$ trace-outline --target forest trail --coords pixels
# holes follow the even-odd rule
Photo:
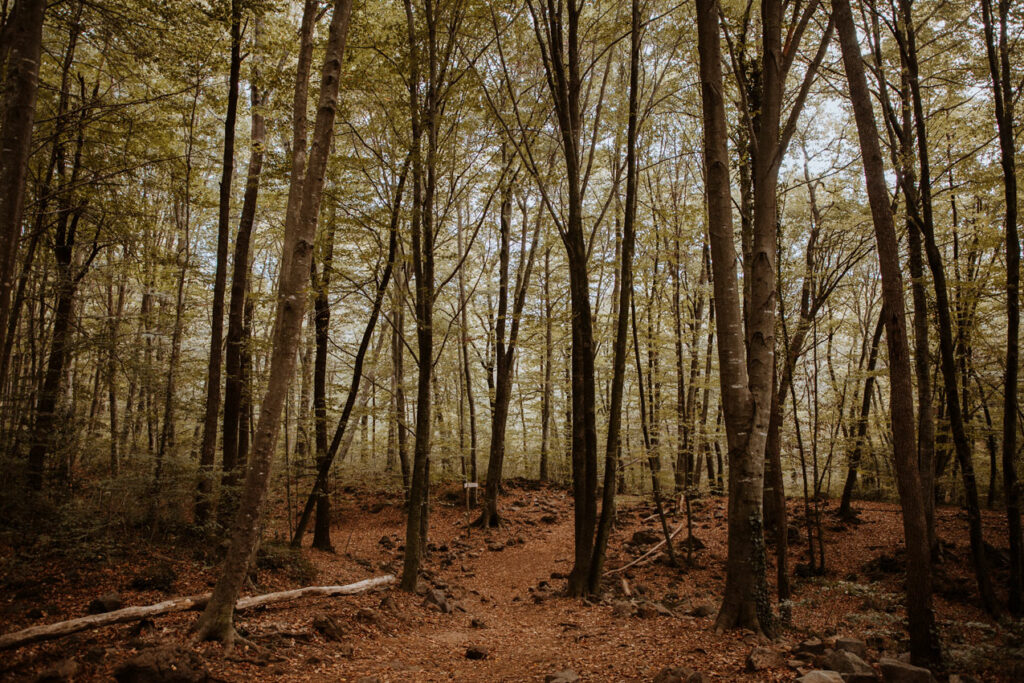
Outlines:
[[[772,644],[738,630],[717,636],[711,629],[723,579],[725,552],[725,500],[718,497],[694,501],[694,534],[707,546],[694,554],[694,566],[685,572],[658,562],[624,571],[634,604],[628,607],[619,574],[609,581],[605,599],[589,603],[559,596],[571,564],[573,521],[570,495],[565,490],[516,482],[501,500],[505,524],[496,530],[467,529],[469,517],[455,487],[441,489],[431,511],[431,546],[421,591],[439,590],[452,611],[446,614],[424,598],[389,588],[355,596],[304,599],[240,613],[237,624],[262,651],[240,648],[226,658],[219,644],[203,643],[197,650],[209,674],[218,680],[355,681],[535,681],[570,668],[584,681],[650,681],[666,666],[685,666],[702,673],[706,680],[792,680],[797,672],[785,665],[788,651],[809,636],[851,635],[867,640],[876,655],[902,652],[901,562],[898,508],[886,503],[862,503],[860,524],[843,525],[826,513],[829,573],[824,577],[794,580],[793,627]],[[216,575],[216,565],[196,558],[187,544],[155,546],[134,546],[87,560],[74,553],[35,554],[36,562],[19,557],[25,575],[0,574],[0,584],[11,589],[0,614],[0,631],[82,615],[94,598],[115,590],[132,606],[164,599],[163,592],[131,587],[154,566],[166,563],[174,567],[173,595],[205,591]],[[275,550],[257,564],[256,582],[245,594],[292,588],[305,583],[345,584],[400,569],[404,518],[399,494],[350,489],[339,492],[333,536],[336,553],[303,550],[317,576],[302,576],[284,560],[272,524],[264,545]],[[62,660],[73,659],[79,670],[73,680],[109,680],[119,663],[151,647],[186,642],[195,613],[182,613],[143,623],[105,628],[0,654],[0,679],[28,680]],[[937,601],[939,624],[959,672],[989,670],[1016,641],[1013,632],[990,622],[976,605],[964,543],[950,548]],[[649,502],[623,495],[606,568],[616,568],[636,558],[660,536]],[[750,651],[765,644],[783,656],[777,665],[753,672],[746,667]],[[964,524],[957,509],[943,508],[938,519],[945,538]],[[986,515],[990,538],[1005,538],[998,515]],[[802,542],[791,543],[793,566],[802,560]],[[798,524],[802,504],[792,500],[791,517]],[[470,647],[487,654],[482,660],[466,658]],[[658,604],[671,614],[657,615]],[[673,516],[672,529],[683,520]]]

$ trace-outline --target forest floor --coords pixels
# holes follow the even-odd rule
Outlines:
[[[902,529],[897,506],[876,502],[859,502],[859,523],[840,523],[831,512],[836,503],[828,501],[823,516],[827,570],[823,576],[793,579],[792,621],[772,643],[738,630],[718,635],[711,628],[724,584],[726,500],[720,497],[693,501],[694,534],[704,545],[687,569],[676,569],[661,560],[612,575],[605,598],[591,602],[559,596],[572,559],[573,519],[570,494],[562,489],[513,481],[501,501],[506,523],[496,531],[466,530],[469,518],[458,489],[442,489],[431,510],[431,549],[423,588],[441,589],[452,611],[446,614],[420,596],[389,588],[352,596],[301,599],[238,614],[237,626],[259,649],[238,647],[227,657],[218,643],[196,645],[199,663],[215,680],[258,680],[407,681],[542,681],[546,675],[571,668],[584,681],[649,681],[666,666],[686,666],[705,675],[705,680],[792,680],[799,673],[786,665],[789,650],[808,637],[854,636],[868,642],[870,659],[897,655],[906,649],[902,602]],[[115,591],[127,607],[210,590],[216,575],[216,561],[182,539],[143,542],[136,538],[70,546],[61,537],[37,537],[31,545],[10,532],[0,538],[0,633],[84,615],[93,599]],[[344,584],[400,570],[405,523],[400,494],[351,489],[339,492],[333,532],[335,554],[306,549],[298,559],[268,538],[248,594],[262,593],[307,585]],[[1024,669],[1024,629],[1019,622],[994,622],[980,610],[970,568],[965,515],[956,508],[939,508],[938,524],[947,557],[938,567],[937,617],[950,673],[970,673],[984,680],[1018,680]],[[109,680],[118,665],[146,648],[188,643],[195,612],[103,628],[0,653],[0,680],[35,680],[41,672],[75,672],[66,680]],[[611,571],[640,556],[662,534],[651,503],[623,496],[606,566]],[[990,512],[984,516],[998,582],[1004,578],[1005,518]],[[747,657],[759,645],[779,652],[777,665],[750,672]],[[803,529],[791,545],[791,568],[806,560]],[[790,522],[800,527],[803,502],[791,501]],[[676,552],[685,557],[685,530],[676,537]],[[468,648],[479,648],[482,659],[467,659]],[[675,529],[684,519],[673,513],[669,524]]]

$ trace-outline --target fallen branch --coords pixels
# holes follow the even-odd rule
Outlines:
[[[667,543],[664,538],[639,557],[626,565],[606,571],[604,575],[612,575],[618,573],[638,564],[651,556]],[[670,533],[669,539],[675,538],[685,525],[685,523],[683,523]]]
[[[0,650],[20,647],[31,643],[58,638],[78,632],[110,625],[134,621],[170,613],[203,609],[210,598],[211,593],[177,598],[146,606],[129,607],[114,611],[45,625],[35,626],[0,636]],[[346,585],[314,586],[242,598],[236,604],[236,611],[312,596],[352,595],[395,582],[395,577],[389,574]]]

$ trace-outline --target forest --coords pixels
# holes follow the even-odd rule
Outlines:
[[[1024,73],[1024,5],[1007,0],[0,0],[0,679],[23,681],[653,681],[1024,681],[1024,535],[1021,528],[1020,251],[1016,157]]]

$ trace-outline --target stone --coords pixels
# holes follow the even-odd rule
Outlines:
[[[654,603],[647,601],[643,601],[638,604],[636,610],[636,616],[642,619],[649,619],[659,617],[659,612]]]
[[[125,661],[114,670],[114,678],[120,683],[204,683],[212,679],[196,652],[178,647],[171,646],[145,650]]]
[[[699,618],[710,616],[714,614],[715,612],[714,608],[710,605],[706,604],[701,604],[692,608],[688,613],[691,616]]]
[[[482,660],[487,658],[489,653],[487,648],[479,646],[471,646],[466,649],[465,655],[466,659],[475,660]]]
[[[379,616],[375,610],[368,608],[360,608],[356,614],[356,619],[365,623],[377,623],[379,620]]]
[[[821,667],[825,669],[837,671],[842,674],[854,674],[871,676],[872,680],[877,679],[874,669],[859,657],[851,652],[840,650],[836,650],[824,656],[821,660]]]
[[[650,545],[658,542],[660,537],[658,533],[652,530],[643,529],[634,533],[631,540],[633,545]]]
[[[851,653],[862,659],[867,658],[867,644],[862,640],[851,637],[837,637],[835,643],[835,649]]]
[[[685,667],[666,667],[659,672],[654,678],[652,683],[704,683],[703,675]]]
[[[544,679],[545,683],[579,683],[580,679],[578,674],[574,671],[570,669],[567,669],[546,675]]]
[[[921,667],[917,667],[907,663],[891,658],[881,658],[878,662],[880,666],[884,683],[932,683],[934,678],[929,670]]]
[[[797,683],[843,683],[844,679],[838,672],[826,670],[813,670],[796,679]]]
[[[819,655],[824,653],[825,649],[824,643],[817,637],[812,637],[805,640],[798,645],[795,651],[799,653],[802,653],[814,655]]]
[[[470,626],[475,629],[486,629],[487,627],[486,623],[482,620],[478,618],[472,618],[470,624]]]
[[[980,680],[973,676],[966,674],[953,674],[948,678],[949,683],[980,683]]]
[[[115,611],[122,608],[123,603],[120,594],[116,592],[112,592],[101,596],[91,601],[87,608],[88,614],[100,614]]]
[[[79,670],[79,665],[74,659],[64,659],[53,666],[43,671],[34,679],[35,683],[66,683],[74,680]]]
[[[344,629],[333,617],[327,614],[322,614],[314,617],[312,624],[314,630],[318,631],[328,641],[336,642],[342,640],[345,635]]]
[[[381,679],[376,676],[363,676],[356,679],[356,683],[381,683]]]
[[[502,552],[505,548],[505,544],[498,542],[489,542],[487,545],[487,549],[492,552]]]
[[[615,618],[620,619],[631,617],[633,614],[635,609],[633,603],[627,600],[618,600],[613,602],[612,616]]]
[[[173,591],[177,575],[176,571],[170,563],[164,561],[150,566],[136,574],[130,583],[130,587],[136,590],[158,590],[164,593],[169,593]]]
[[[427,592],[422,605],[425,607],[434,607],[442,613],[447,614],[452,612],[452,608],[444,592],[438,589],[432,589]]]
[[[769,647],[755,647],[748,656],[746,663],[748,671],[759,671],[770,668],[785,666],[785,661],[781,653]]]

